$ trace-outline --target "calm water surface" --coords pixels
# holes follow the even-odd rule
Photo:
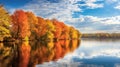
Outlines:
[[[63,58],[56,61],[46,62],[42,63],[44,64],[36,65],[36,67],[120,67],[120,39],[81,39],[81,42],[78,48],[75,50],[71,52],[66,54]]]

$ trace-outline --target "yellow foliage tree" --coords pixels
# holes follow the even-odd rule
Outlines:
[[[51,33],[55,31],[55,28],[53,24],[50,20],[47,19],[46,22],[46,27],[47,29],[46,34],[48,39],[53,39],[54,37],[53,33]]]
[[[6,10],[1,6],[0,7],[0,36],[1,38],[10,36],[10,31],[9,31],[11,19],[10,20],[10,16]]]

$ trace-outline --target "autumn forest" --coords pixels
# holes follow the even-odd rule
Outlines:
[[[3,6],[0,6],[0,67],[34,67],[38,64],[42,64],[44,62],[52,61],[56,61],[60,58],[64,57],[65,54],[73,51],[79,46],[80,42],[79,38],[81,37],[81,33],[73,27],[68,25],[64,24],[64,22],[59,21],[56,19],[45,19],[41,17],[37,16],[32,12],[21,10],[16,10],[13,14],[9,14],[4,8]]]
[[[8,13],[1,5],[0,8],[0,35],[1,39],[8,39],[4,37],[11,37],[15,39],[30,40],[49,40],[53,39],[57,40],[62,39],[77,39],[81,36],[79,34],[81,33],[73,27],[72,26],[68,26],[65,24],[63,23],[65,22],[61,22],[56,19],[54,19],[54,18],[50,20],[51,19],[45,19],[41,17],[37,16],[33,13],[28,11],[26,12],[22,10],[16,10],[12,15],[8,14]]]

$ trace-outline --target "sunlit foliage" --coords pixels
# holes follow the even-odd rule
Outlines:
[[[37,16],[36,16],[31,12],[26,12],[28,18],[28,22],[30,27],[31,37],[30,35],[30,40],[33,40],[37,38],[36,33],[38,23],[38,19]]]
[[[54,33],[54,37],[59,39],[60,36],[62,32],[62,28],[60,24],[62,22],[57,21],[59,20],[53,19],[52,21],[55,27],[55,32],[52,33]]]
[[[22,10],[16,10],[10,17],[9,15],[1,5],[0,7],[0,35],[10,35],[10,31],[12,36],[12,37],[16,39],[24,39],[24,41],[27,37],[28,40],[47,40],[58,39],[56,40],[63,39],[61,40],[65,39],[63,40],[74,39],[78,39],[79,37],[79,30],[78,32],[75,28],[71,27],[68,26],[64,24],[64,22],[59,21],[56,19],[51,19],[53,20],[47,19],[45,19],[41,17],[34,15],[34,13],[27,11],[26,12]]]
[[[38,38],[44,40],[49,39],[53,39],[54,37],[53,33],[52,33],[55,29],[53,24],[50,20],[41,18],[42,17],[38,17],[38,25],[36,29],[36,31]]]
[[[10,31],[9,31],[11,19],[10,16],[6,10],[1,6],[0,7],[0,38],[7,37],[5,36],[9,37],[10,35]]]
[[[80,32],[73,27],[70,27],[70,31],[69,34],[71,39],[76,39],[80,37],[79,33]]]
[[[26,14],[23,10],[17,10],[17,12],[16,10],[12,16],[11,15],[12,21],[12,27],[11,28],[13,29],[11,29],[13,37],[18,38],[23,38],[31,36],[30,35],[30,29],[28,21],[28,18]]]
[[[55,61],[59,59],[60,58],[64,57],[64,55],[70,51],[72,51],[76,48],[78,47],[78,41],[72,41],[70,40],[74,39],[78,40],[80,36],[79,33],[80,35],[79,31],[72,27],[68,26],[63,22],[59,21],[56,19],[52,19],[52,20],[44,18],[37,16],[32,12],[20,10],[16,10],[13,14],[9,15],[5,9],[1,6],[0,7],[0,38],[2,38],[4,39],[3,42],[6,41],[11,41],[16,43],[12,44],[13,43],[5,44],[0,44],[0,62],[4,60],[4,58],[10,57],[12,58],[7,60],[10,61],[14,61],[7,64],[13,64],[9,67],[35,67],[35,64],[39,64],[45,62],[47,62],[53,60]],[[0,66],[4,67],[6,66],[2,66],[2,64],[0,64]],[[28,42],[34,42],[32,43],[28,44],[30,43]]]

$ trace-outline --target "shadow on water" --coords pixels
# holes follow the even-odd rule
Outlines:
[[[0,43],[0,67],[34,67],[38,64],[41,64],[45,62],[53,61],[57,61],[59,59],[64,57],[67,53],[72,52],[77,48],[78,48],[80,44],[80,40],[60,40],[55,42],[49,41],[50,42],[40,41],[41,42],[35,41],[31,41],[27,42],[29,41],[15,42],[8,42]]]

